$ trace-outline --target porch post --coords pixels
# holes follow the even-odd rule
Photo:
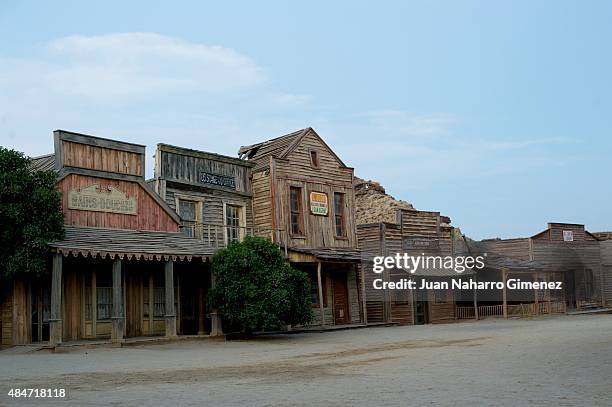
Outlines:
[[[534,314],[537,315],[539,314],[539,305],[538,290],[534,288]],[[534,283],[538,280],[538,273],[534,271],[533,275],[533,279]]]
[[[112,300],[113,304],[112,313],[112,319],[111,340],[114,342],[122,342],[124,338],[124,322],[123,305],[122,282],[122,263],[120,257],[113,260],[112,269]]]
[[[165,262],[165,314],[166,336],[169,337],[176,337],[177,333],[174,292],[174,283],[173,260],[170,259]]]
[[[51,301],[51,305],[49,322],[50,332],[49,342],[52,347],[62,343],[62,333],[63,329],[62,318],[62,269],[63,263],[62,254],[58,253],[53,254],[52,267]]]
[[[478,290],[474,288],[473,293],[474,312],[475,321],[479,319],[478,308],[478,301],[477,296]],[[477,283],[477,274],[475,277]]]
[[[198,330],[197,335],[204,335],[205,333],[204,315],[205,311],[204,300],[204,289],[201,285],[204,281],[200,281],[200,286],[198,289]]]
[[[222,324],[217,312],[217,309],[211,309],[211,329],[210,336],[223,336]],[[214,288],[216,284],[216,279],[215,275],[211,272],[210,274],[211,280],[211,288]]]
[[[318,289],[319,305],[321,321],[321,325],[325,325],[324,310],[324,305],[323,292],[322,281],[321,270],[322,264],[321,262],[317,262],[317,277]]]
[[[363,318],[362,317],[362,322],[367,325],[368,323],[367,316],[366,299],[365,276],[365,269],[362,263],[360,263],[355,266],[358,277],[360,283],[361,299],[362,314]]]
[[[502,294],[503,298],[503,316],[504,318],[508,318],[507,296],[507,291],[506,287],[507,281],[507,274],[506,269],[502,269],[502,274],[503,290]]]

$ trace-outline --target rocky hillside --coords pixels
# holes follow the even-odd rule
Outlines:
[[[358,225],[371,223],[386,222],[396,223],[395,213],[397,209],[414,209],[412,205],[406,201],[398,200],[387,194],[384,188],[380,183],[355,177],[354,180],[356,200],[356,221]]]

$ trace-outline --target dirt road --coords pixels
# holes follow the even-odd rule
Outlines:
[[[304,405],[365,405],[369,406],[422,405],[462,406],[467,405],[530,405],[571,406],[612,405],[612,315],[567,316],[529,320],[491,320],[447,325],[376,328],[332,332],[289,335],[245,341],[219,342],[195,341],[114,349],[107,348],[80,350],[61,354],[0,352],[0,405],[149,405]],[[15,388],[64,388],[69,395],[64,399],[42,400],[7,397],[8,389]]]

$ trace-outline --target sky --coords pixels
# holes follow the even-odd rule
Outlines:
[[[151,177],[155,145],[161,142],[235,156],[239,147],[312,126],[359,177],[380,181],[388,193],[423,210],[440,211],[472,239],[531,236],[546,228],[547,222],[583,223],[591,231],[612,230],[611,154],[612,150],[612,1],[384,1],[287,2],[121,1],[28,1],[0,0],[0,145],[34,156],[53,152],[52,130],[62,129],[147,145],[147,174]]]

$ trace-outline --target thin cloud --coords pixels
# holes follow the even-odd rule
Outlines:
[[[266,80],[263,71],[252,59],[229,48],[191,42],[154,33],[118,33],[98,36],[73,36],[60,38],[48,43],[36,57],[25,59],[1,59],[0,89],[14,88],[34,93],[51,92],[55,94],[81,97],[89,100],[104,101],[119,98],[141,97],[171,92],[212,92],[225,91],[258,85]]]

